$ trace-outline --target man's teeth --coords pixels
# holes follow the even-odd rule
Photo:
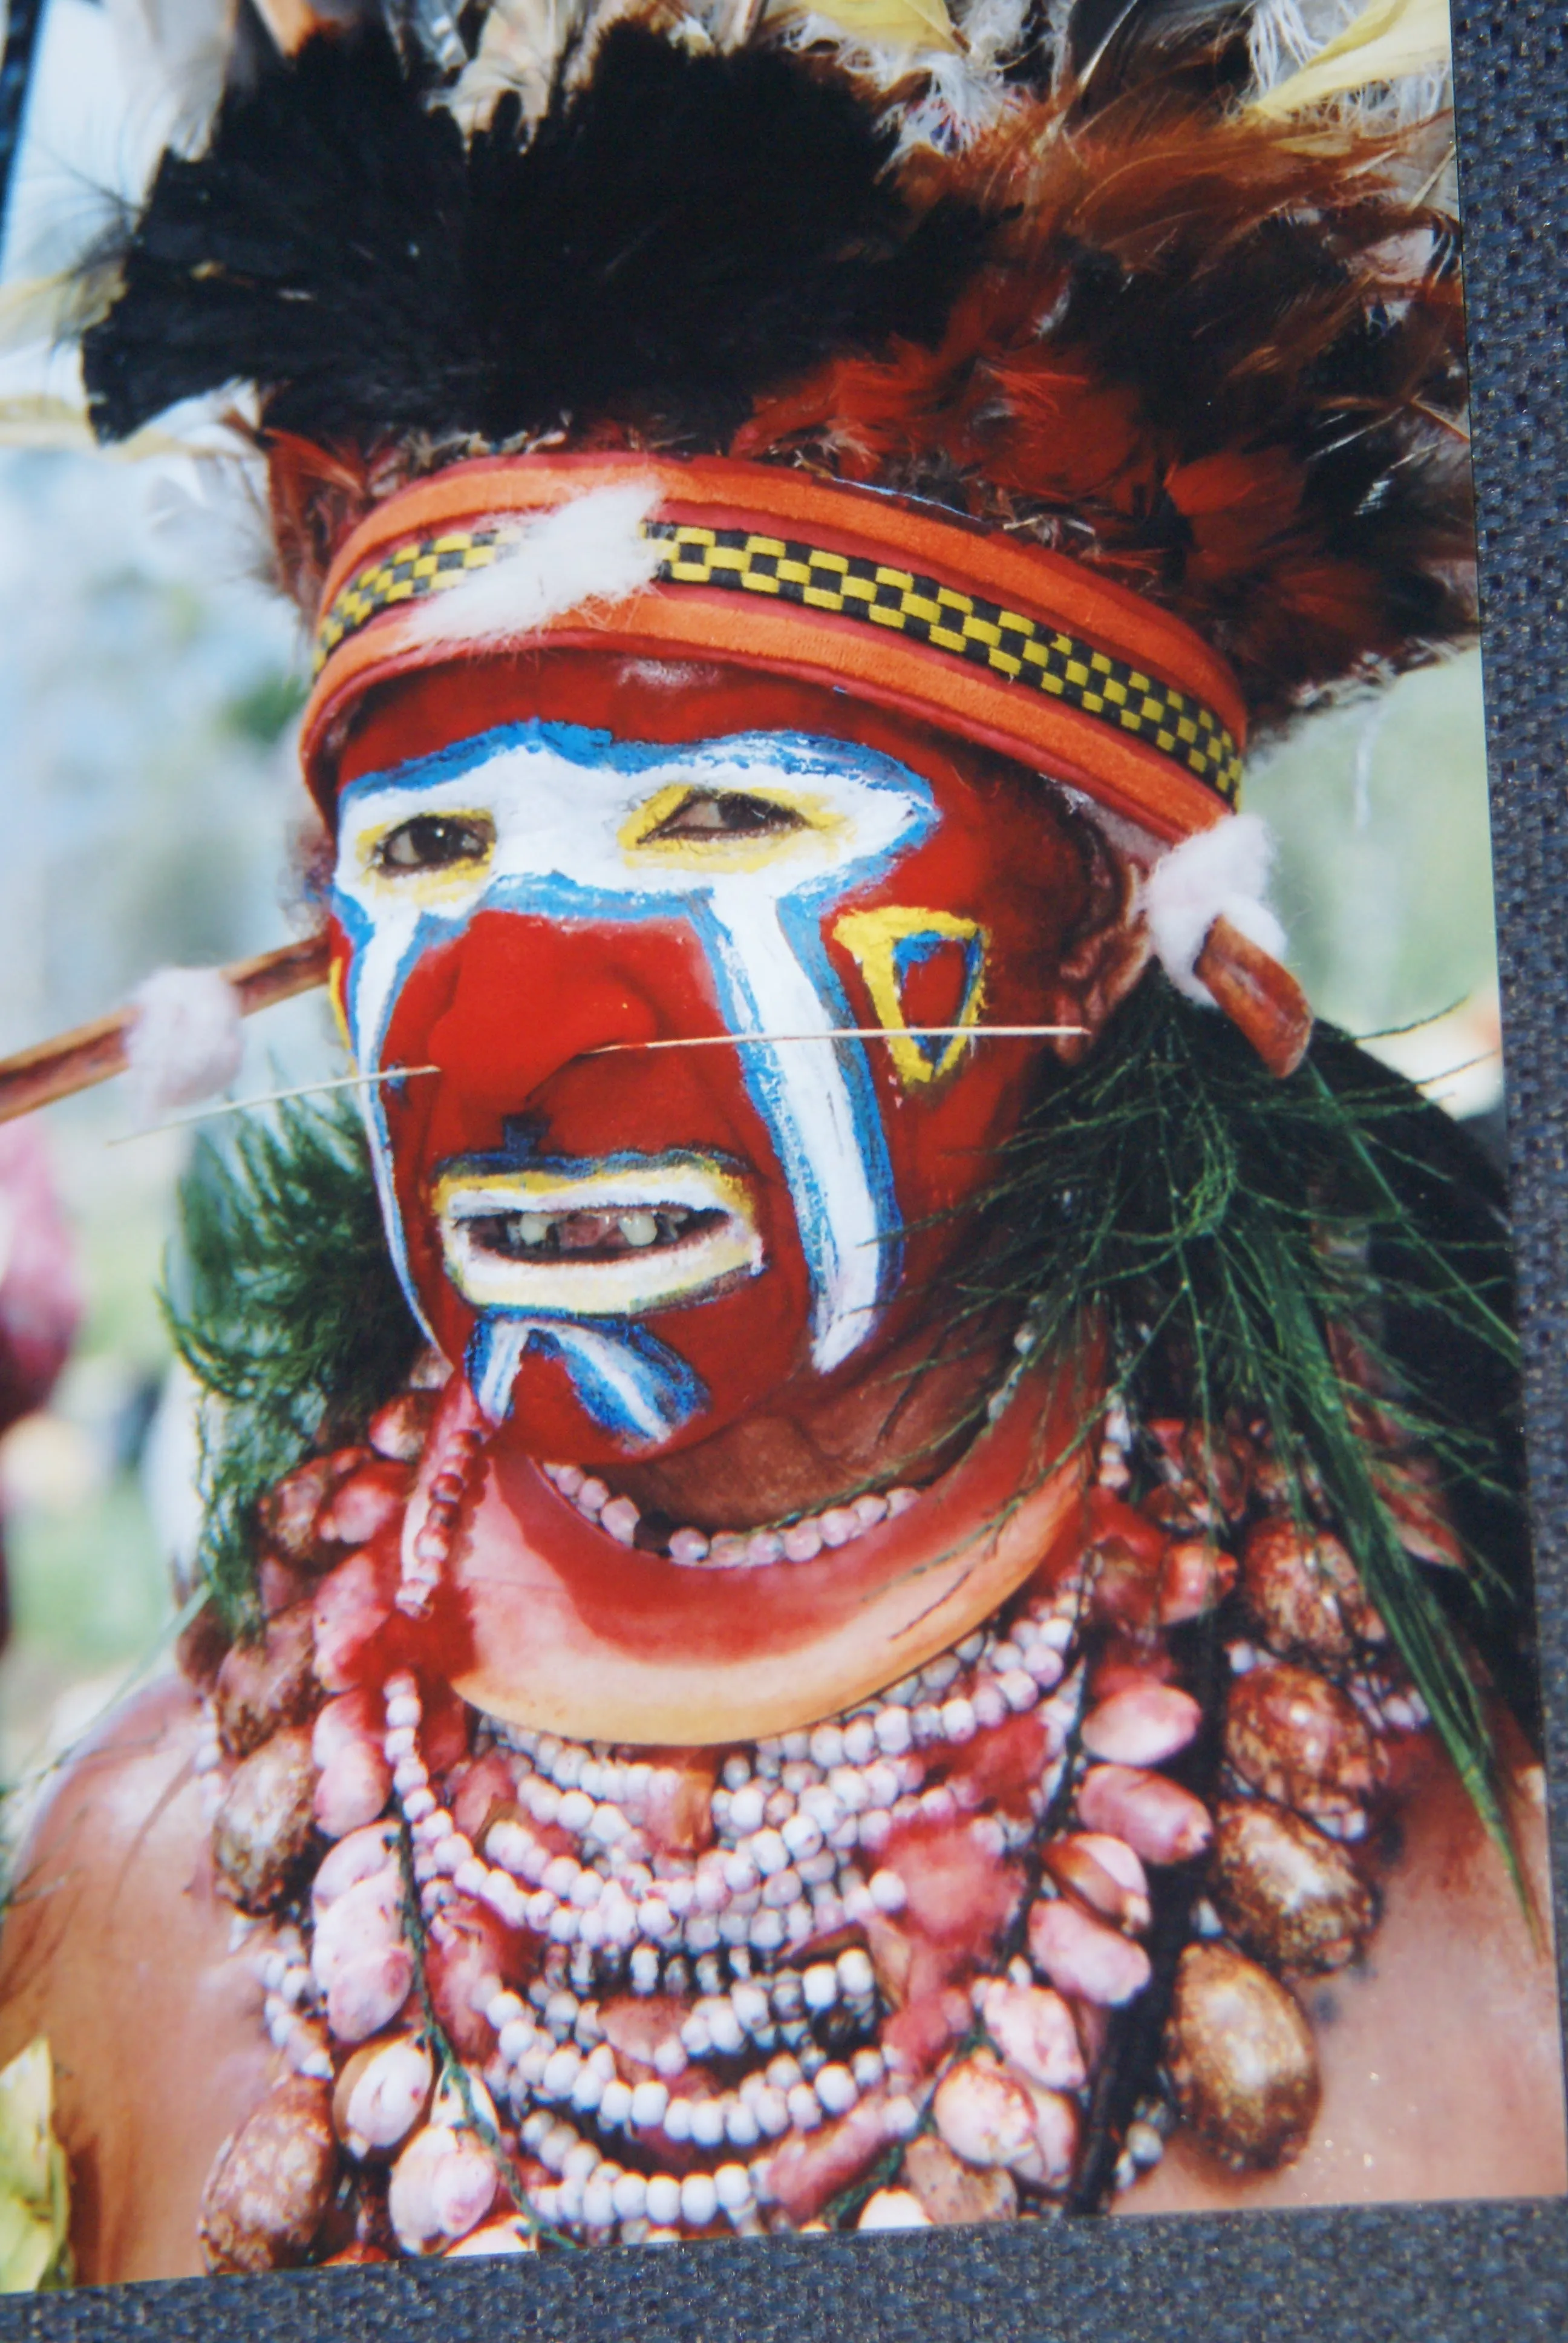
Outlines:
[[[558,1213],[526,1212],[497,1215],[493,1226],[508,1250],[548,1251],[568,1254],[647,1248],[677,1243],[690,1232],[692,1222],[703,1217],[686,1207],[638,1208],[619,1212],[576,1211]]]

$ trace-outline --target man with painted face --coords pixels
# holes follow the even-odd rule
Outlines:
[[[1126,867],[1061,794],[1005,759],[809,675],[813,657],[861,649],[848,630],[796,623],[789,666],[646,656],[605,642],[451,660],[467,633],[473,583],[417,614],[410,648],[385,634],[335,764],[337,850],[332,904],[344,1016],[360,1065],[440,1069],[378,1085],[372,1140],[395,1255],[415,1311],[492,1426],[494,1453],[548,1461],[577,1498],[603,1487],[597,1528],[638,1555],[609,1568],[605,1638],[585,1639],[581,1592],[560,1562],[574,1592],[564,1649],[532,1583],[527,1694],[507,1658],[511,1701],[549,1684],[622,1737],[689,1730],[693,1699],[716,1735],[789,1721],[834,1690],[851,1698],[984,1620],[1007,1574],[955,1560],[940,1601],[916,1557],[946,1526],[883,1526],[964,1443],[1016,1362],[1017,1309],[964,1309],[954,1282],[981,1267],[974,1222],[1049,1046],[1079,1055],[1146,959]],[[645,531],[658,481],[638,463],[567,460],[520,476],[530,497],[557,488],[556,531],[626,532],[608,558],[651,570],[664,540]],[[444,492],[481,506],[518,473],[454,473]],[[508,561],[475,572],[485,625],[500,624]],[[708,468],[729,496],[771,492],[769,476]],[[728,607],[710,588],[689,617],[692,650]],[[329,659],[310,719],[316,738],[337,714]],[[538,539],[520,535],[511,557],[530,596]],[[838,533],[864,523],[863,499],[831,499]],[[704,1629],[688,1660],[668,1650],[695,1614]],[[735,1646],[712,1668],[699,1655],[727,1626]]]
[[[1436,421],[1456,391],[1458,312],[1422,172],[1338,124],[1303,139],[1238,111],[1238,75],[1131,49],[1091,86],[1069,45],[1054,96],[975,61],[896,86],[716,25],[706,54],[631,27],[588,35],[536,87],[518,19],[500,12],[445,106],[417,101],[383,41],[320,41],[225,104],[202,158],[165,164],[85,362],[100,428],[124,433],[176,396],[256,373],[281,560],[312,617],[317,659],[301,750],[320,819],[334,1002],[365,1090],[378,1236],[297,1215],[267,1355],[317,1360],[317,1435],[269,1487],[243,1482],[244,1418],[215,1459],[214,1522],[240,1522],[180,1685],[146,1699],[56,1794],[27,1862],[74,1853],[70,1886],[8,1924],[0,2046],[48,2032],[91,2277],[723,2233],[1561,2187],[1553,1991],[1497,1845],[1541,1862],[1528,1749],[1431,1594],[1474,1534],[1496,1282],[1454,1270],[1434,1312],[1397,1263],[1482,1227],[1401,1167],[1456,1161],[1439,1122],[1332,1039],[1315,1043],[1262,895],[1267,843],[1235,803],[1247,731],[1374,659],[1395,665],[1462,631],[1462,497]],[[350,1243],[378,1350],[367,1363],[309,1292],[307,1265]],[[369,363],[347,326],[368,252],[400,325]],[[342,1154],[293,1125],[294,1184],[340,1192]],[[485,233],[448,242],[454,170]]]

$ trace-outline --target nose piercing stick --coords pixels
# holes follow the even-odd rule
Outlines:
[[[855,1038],[890,1041],[906,1037],[1027,1038],[1082,1035],[1090,1029],[1079,1026],[915,1026],[892,1030],[881,1028],[839,1028],[799,1034],[759,1032],[692,1037],[601,1045],[584,1053],[588,1057],[637,1051],[788,1042],[829,1041]],[[437,1074],[442,1070],[433,1065],[390,1068],[379,1073],[360,1073],[200,1108],[188,1114],[106,1141],[108,1146],[119,1146],[212,1118],[338,1090]]]
[[[970,1024],[861,1028],[841,1027],[806,1032],[739,1032],[603,1044],[583,1054],[592,1056],[634,1051],[782,1043],[834,1042],[850,1039],[876,1041],[890,1044],[909,1038],[1022,1039],[1083,1036],[1091,1029],[1079,1025],[982,1025]]]
[[[414,1077],[437,1074],[442,1070],[433,1064],[409,1067],[398,1066],[375,1073],[363,1072],[256,1095],[243,1100],[221,1101],[161,1123],[122,1134],[104,1143],[115,1148],[216,1117],[246,1111],[276,1103],[352,1088],[397,1081]]]
[[[128,1038],[139,1011],[133,1004],[0,1061],[0,1124],[109,1080],[128,1069]],[[1074,1025],[921,1026],[897,1029],[849,1027],[799,1033],[741,1032],[604,1044],[586,1055],[713,1047],[830,1042],[852,1039],[889,1043],[903,1038],[1030,1039],[1081,1036],[1088,1029]],[[318,934],[224,967],[218,972],[234,991],[239,1014],[244,1017],[325,984],[328,969],[328,943]],[[359,1075],[209,1108],[180,1120],[186,1122],[325,1091],[434,1072],[434,1067],[395,1069],[379,1075]],[[173,1122],[155,1126],[158,1132],[181,1126]],[[152,1130],[126,1137],[155,1135]]]

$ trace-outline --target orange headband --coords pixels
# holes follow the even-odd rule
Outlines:
[[[475,652],[415,621],[411,608],[487,564],[537,517],[598,489],[647,483],[659,497],[643,534],[669,547],[650,584],[609,607],[598,602],[551,619],[518,642],[624,649],[628,656],[699,655],[834,686],[999,751],[1083,792],[1168,842],[1197,833],[1234,807],[1246,722],[1239,689],[1221,659],[1185,624],[1069,560],[930,508],[783,468],[709,458],[689,461],[618,454],[485,458],[451,467],[388,498],[350,535],[331,567],[317,630],[317,676],[305,715],[302,750],[307,775],[324,809],[330,810],[333,753],[354,703],[380,681]]]

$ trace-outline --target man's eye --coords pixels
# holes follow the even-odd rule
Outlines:
[[[470,816],[421,815],[404,822],[381,840],[375,852],[376,866],[390,872],[417,872],[441,870],[487,859],[496,840],[493,826],[487,820]]]
[[[692,791],[648,835],[650,840],[661,840],[680,838],[746,837],[785,833],[806,826],[801,817],[788,807],[772,800],[739,792]]]

